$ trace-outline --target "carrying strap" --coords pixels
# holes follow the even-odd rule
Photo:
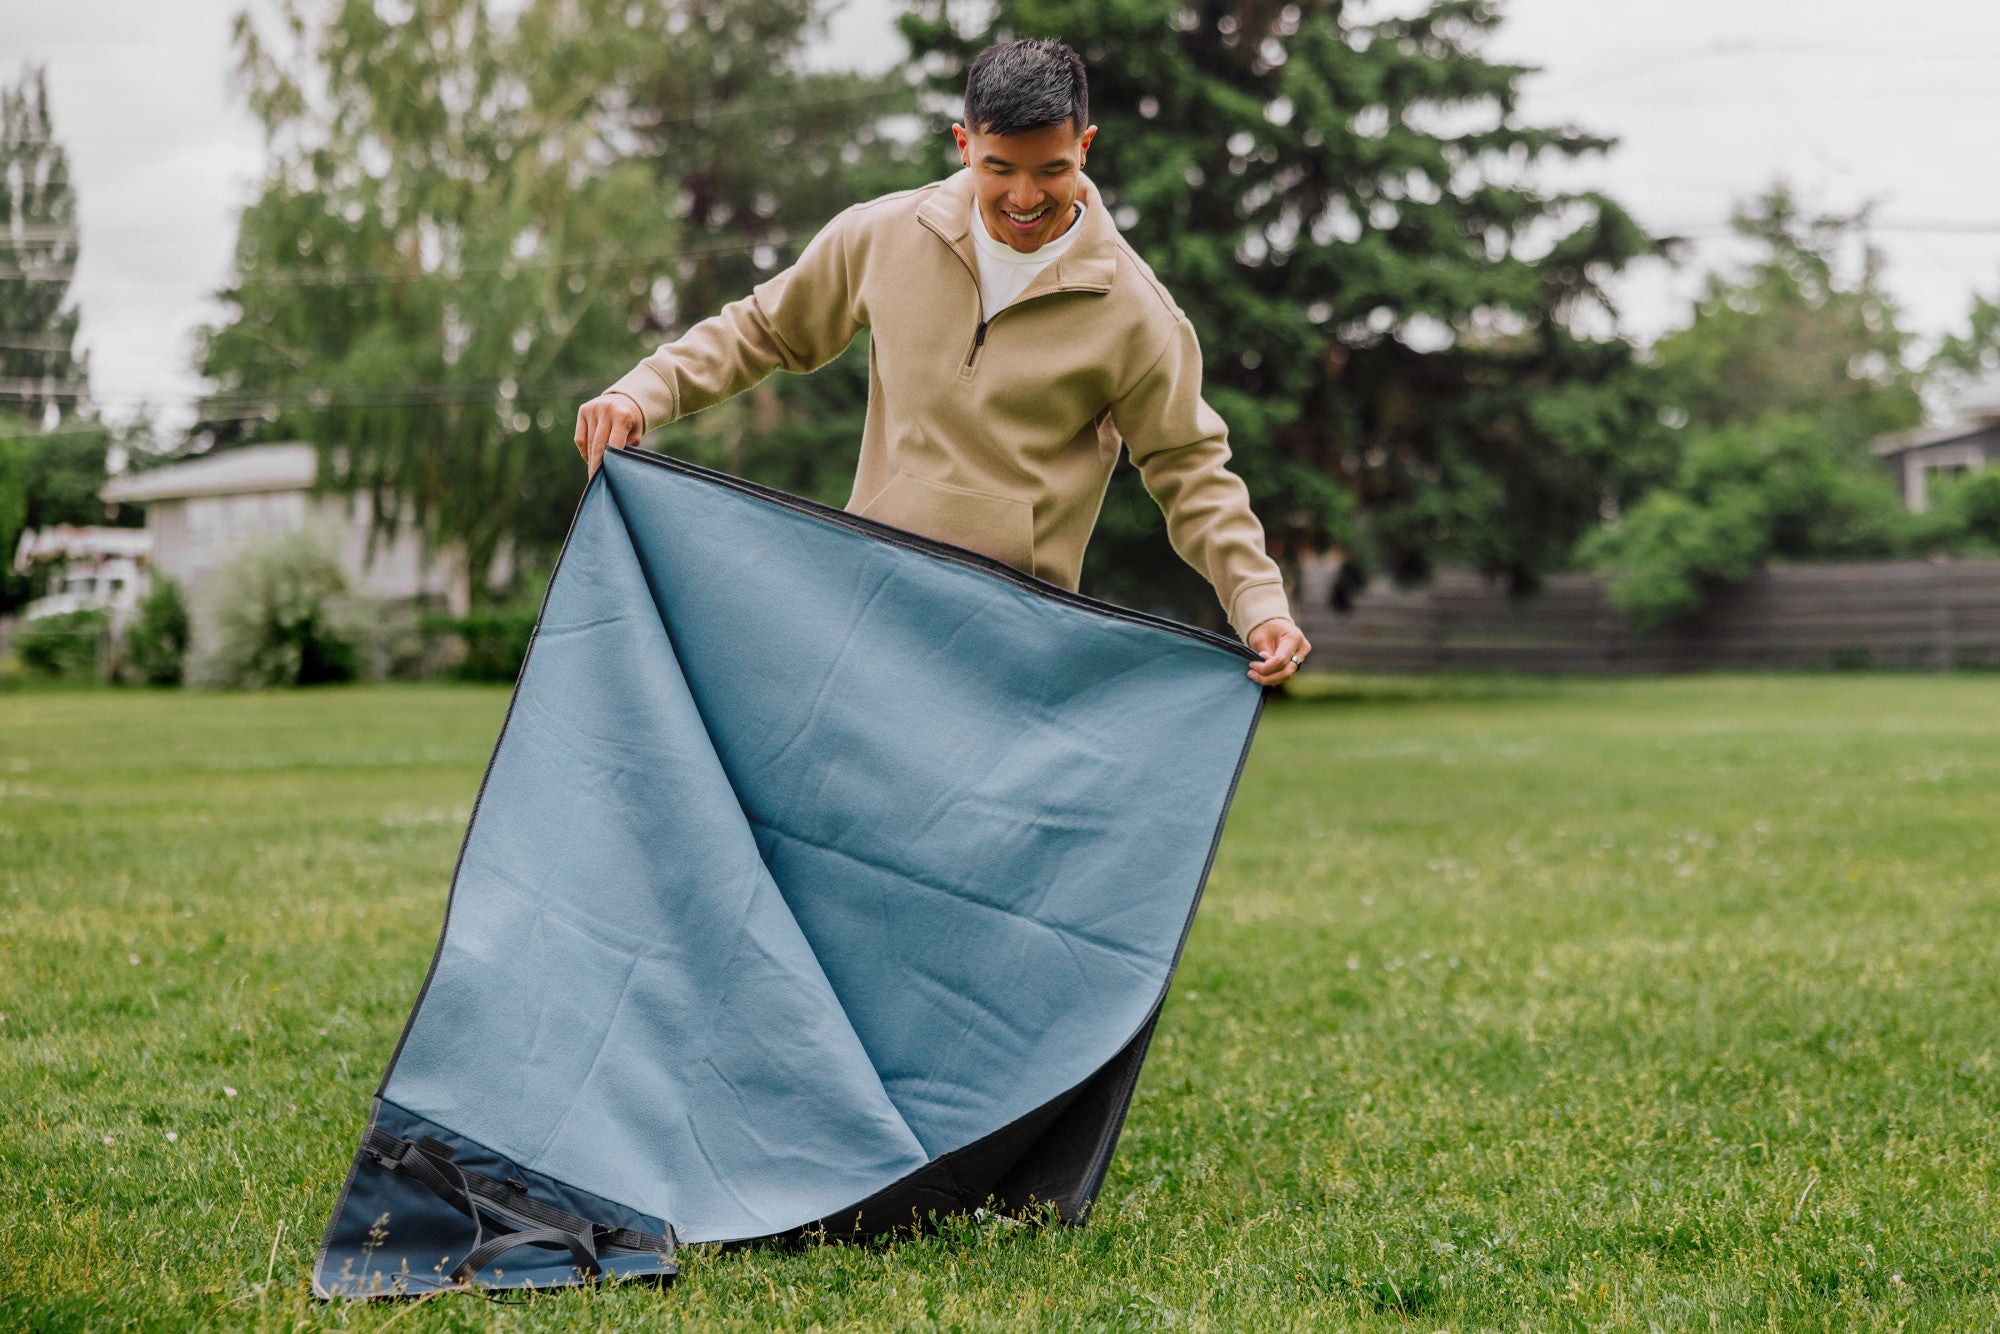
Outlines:
[[[552,1228],[542,1228],[504,1233],[476,1246],[454,1271],[453,1276],[462,1282],[470,1283],[481,1268],[503,1254],[518,1247],[530,1245],[569,1249],[578,1267],[587,1276],[596,1276],[603,1272],[587,1236]]]
[[[528,1245],[568,1249],[586,1276],[601,1274],[600,1252],[656,1254],[670,1261],[678,1246],[671,1224],[663,1235],[600,1224],[528,1196],[518,1182],[497,1180],[465,1168],[455,1161],[451,1147],[432,1137],[406,1140],[378,1128],[370,1128],[362,1150],[387,1169],[414,1178],[475,1223],[475,1246],[453,1273],[454,1278],[469,1283],[481,1268],[509,1250]],[[489,1216],[513,1225],[489,1240],[484,1237]]]

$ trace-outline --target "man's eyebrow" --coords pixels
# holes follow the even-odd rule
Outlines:
[[[1012,161],[989,153],[982,158],[982,164],[992,166],[1011,167],[1015,165]],[[1063,156],[1040,164],[1040,169],[1073,166],[1072,160]]]

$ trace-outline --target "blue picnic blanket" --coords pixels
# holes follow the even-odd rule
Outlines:
[[[468,1280],[497,1288],[673,1272],[674,1241],[732,1241],[815,1227],[868,1234],[975,1207],[1051,1207],[1080,1222],[1100,1186],[1263,704],[1236,641],[1085,598],[961,549],[643,450],[613,451],[585,489],[465,836],[437,954],[381,1086],[314,1270],[319,1296],[413,1293]]]

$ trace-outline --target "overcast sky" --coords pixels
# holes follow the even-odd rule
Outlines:
[[[2000,113],[2000,2],[1943,0],[1895,6],[1864,0],[1501,0],[1506,19],[1491,52],[1544,70],[1526,83],[1525,118],[1568,122],[1621,139],[1615,152],[1588,165],[1580,179],[1608,190],[1654,230],[1699,234],[1693,268],[1728,258],[1728,241],[1715,235],[1735,201],[1783,176],[1816,205],[1846,209],[1873,200],[1890,283],[1915,329],[1933,338],[1961,324],[1973,290],[2000,291],[2000,173],[1991,169]],[[82,226],[82,257],[75,288],[96,396],[114,419],[148,401],[164,424],[181,425],[201,384],[191,370],[192,330],[217,312],[209,296],[225,279],[236,219],[261,169],[262,138],[229,84],[229,22],[243,0],[0,0],[0,78],[14,79],[25,60],[47,64],[55,130],[70,152]],[[901,45],[890,24],[893,0],[848,0],[815,64],[878,64]],[[1618,292],[1626,329],[1646,338],[1682,319],[1697,276],[1655,268],[1630,274]]]

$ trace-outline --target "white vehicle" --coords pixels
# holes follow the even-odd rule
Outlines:
[[[142,529],[58,525],[43,530],[24,532],[15,555],[14,568],[24,573],[37,564],[61,563],[50,593],[25,605],[21,614],[24,622],[81,610],[106,610],[114,626],[123,625],[148,588],[151,535]]]

